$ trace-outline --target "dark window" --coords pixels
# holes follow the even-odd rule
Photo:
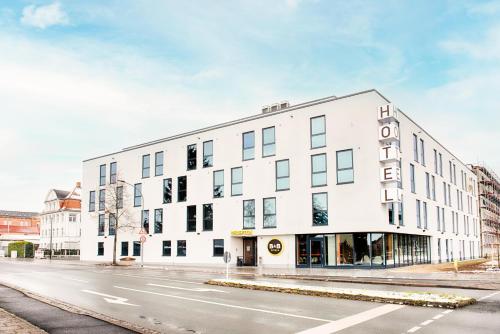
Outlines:
[[[155,209],[154,212],[155,216],[154,229],[154,233],[162,233],[163,231],[163,209],[159,208],[161,209]]]
[[[147,234],[149,234],[149,210],[143,210],[141,216],[142,227],[144,228]]]
[[[171,242],[170,240],[166,240],[162,242],[162,256],[171,256]]]
[[[336,151],[337,165],[337,184],[343,184],[350,183],[354,182],[353,161],[353,153],[352,149],[347,149],[349,150]]]
[[[197,167],[197,149],[196,144],[192,144],[187,146],[187,170],[195,170]]]
[[[353,235],[354,243],[355,265],[370,265],[371,263],[369,249],[369,237],[367,233],[354,233]]]
[[[142,184],[140,183],[134,185],[134,207],[138,207],[142,205]]]
[[[399,225],[402,226],[404,225],[403,217],[404,218],[403,212],[404,208],[403,205],[403,201],[399,202],[398,203],[398,215]]]
[[[109,214],[109,227],[108,234],[111,236],[116,234],[116,216],[113,214]]]
[[[142,178],[146,178],[150,177],[150,155],[148,154],[142,156]]]
[[[117,164],[116,162],[112,162],[111,164],[110,162],[110,184],[112,184],[116,183],[117,179]]]
[[[102,242],[98,242],[97,245],[97,255],[99,256],[103,256],[104,254],[104,243]]]
[[[181,176],[179,177],[178,178],[178,183],[177,196],[178,202],[183,202],[187,200],[187,177],[185,176]]]
[[[224,197],[224,173],[223,169],[218,171],[214,171],[213,174],[213,197],[215,198],[219,198]]]
[[[290,188],[290,175],[289,160],[287,159],[285,160],[276,161],[275,165],[276,173],[276,190],[289,190]]]
[[[420,149],[421,163],[424,167],[426,165],[425,158],[425,147],[424,140],[422,139],[420,139]]]
[[[263,201],[263,227],[266,228],[275,228],[276,226],[276,198],[272,197],[274,198],[264,198]]]
[[[417,228],[421,228],[421,204],[420,200],[417,199],[416,202],[416,212]]]
[[[417,135],[413,134],[413,146],[414,160],[417,162],[419,162],[418,145],[418,139]]]
[[[177,243],[177,256],[186,256],[187,250],[186,240],[178,240]]]
[[[213,230],[213,205],[211,204],[204,204],[203,207],[203,230],[205,231],[209,231]]]
[[[434,171],[437,175],[438,173],[438,165],[437,154],[437,150],[435,149],[433,150],[434,154]]]
[[[327,165],[326,154],[320,154],[316,155],[311,155],[311,167],[312,171],[311,180],[313,187],[318,186],[323,186],[327,185]]]
[[[140,256],[141,254],[141,243],[138,241],[133,241],[133,256]]]
[[[243,153],[243,160],[249,160],[254,159],[255,153],[255,136],[254,131],[249,132],[243,133],[242,139]]]
[[[212,167],[213,165],[213,141],[207,141],[203,143],[203,167]]]
[[[231,195],[233,196],[242,195],[243,177],[243,171],[242,167],[231,168]]]
[[[105,210],[105,189],[101,189],[100,191],[99,189],[99,209],[100,211]]]
[[[123,207],[123,186],[117,186],[116,189],[116,208],[118,209],[122,209]]]
[[[393,202],[389,202],[387,206],[388,208],[388,216],[389,224],[393,225],[395,223],[394,218],[394,204]]]
[[[312,195],[313,218],[313,226],[324,225],[328,225],[328,206],[327,193],[316,193]]]
[[[91,212],[95,211],[95,199],[96,201],[95,195],[95,191],[90,191],[89,194],[89,212]]]
[[[215,256],[219,257],[224,256],[224,239],[214,239],[213,242],[213,254],[214,258]]]
[[[246,229],[254,229],[255,227],[255,200],[244,200],[243,203],[243,228]]]
[[[194,205],[190,205],[192,206],[187,206],[187,232],[196,232],[196,206]]]
[[[317,148],[326,146],[326,133],[325,116],[317,116],[319,117],[314,117],[310,119],[311,142],[311,148]]]
[[[102,186],[106,185],[106,165],[104,164],[105,165],[100,165],[100,170],[99,185]]]
[[[426,196],[429,200],[431,198],[430,183],[430,177],[429,173],[426,172],[425,174],[426,180],[425,178],[426,186]]]
[[[164,204],[173,202],[172,201],[172,179],[170,178],[168,178],[163,180],[163,202]]]
[[[428,223],[428,215],[427,202],[423,202],[423,228],[426,229],[427,229]]]
[[[159,176],[163,175],[164,156],[164,152],[162,151],[160,152],[156,152],[155,155],[155,176]]]
[[[443,154],[439,153],[439,173],[442,178],[443,175],[443,168],[442,155]]]
[[[265,157],[271,156],[275,155],[275,127],[268,127],[270,128],[266,128],[262,129],[262,156]]]
[[[102,236],[104,235],[105,227],[105,215],[103,214],[99,214],[98,217],[98,236]]]
[[[410,164],[410,174],[411,188],[410,188],[412,193],[414,193],[416,192],[415,185],[415,169],[413,164]]]
[[[129,255],[129,251],[128,246],[129,248],[129,243],[126,241],[122,242],[121,243],[121,256],[127,256]]]

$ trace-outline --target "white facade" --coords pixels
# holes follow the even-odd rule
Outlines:
[[[134,193],[133,184],[141,184],[144,209],[149,210],[150,228],[144,247],[144,261],[186,264],[223,264],[222,259],[214,254],[214,239],[224,239],[224,249],[232,253],[232,264],[237,264],[237,258],[245,255],[244,263],[252,256],[244,252],[256,242],[255,265],[293,267],[297,265],[326,266],[349,262],[349,256],[356,257],[352,261],[358,264],[388,262],[396,254],[376,256],[376,234],[371,235],[372,244],[361,257],[361,250],[349,255],[349,242],[359,243],[363,233],[385,233],[389,236],[394,234],[428,236],[426,248],[433,262],[478,256],[477,197],[475,176],[465,165],[404,114],[396,109],[396,115],[380,119],[380,108],[393,108],[389,101],[373,89],[347,96],[321,99],[176,136],[128,148],[118,152],[84,161],[83,166],[81,260],[111,261],[114,236],[109,236],[108,214],[98,208],[99,190],[109,187],[111,162],[117,170],[114,177],[124,188],[124,205],[130,213],[128,220],[137,224],[135,231],[119,231],[117,253],[121,256],[121,242],[127,242],[129,251],[122,255],[133,255],[133,241],[139,241],[141,206],[133,207]],[[326,193],[327,211],[317,209],[318,222],[323,222],[327,213],[327,225],[315,226],[313,222],[313,194]],[[264,198],[275,198],[275,217],[276,227],[264,228]],[[244,229],[243,200],[255,200],[254,229]],[[277,190],[277,184],[287,183],[286,179],[277,180],[277,161],[289,160],[289,190]],[[254,159],[243,160],[243,134],[254,130]],[[243,167],[242,195],[232,196],[232,168]],[[272,145],[263,146],[263,129],[274,127],[275,138],[274,155],[263,157],[263,151],[272,151]],[[203,204],[213,204],[213,231],[203,231]],[[214,172],[224,170],[224,194],[222,198],[214,198]],[[206,141],[213,141],[213,167],[203,167],[203,148]],[[187,171],[187,147],[194,144],[197,148],[197,169]],[[178,179],[187,175],[187,201],[178,202]],[[187,206],[196,206],[196,231],[188,232]],[[163,182],[172,178],[172,203],[163,203]],[[163,209],[162,233],[154,233],[155,209]],[[394,157],[382,160],[382,149],[389,141],[395,146]],[[312,176],[312,156],[326,154],[326,177],[323,172],[320,156]],[[307,260],[302,257],[297,235],[307,235]],[[425,172],[435,179],[435,201],[432,190],[427,198]],[[434,148],[442,158],[442,176],[434,170]],[[143,177],[143,155],[149,155],[150,177]],[[272,238],[280,241],[281,252],[273,255],[269,249]],[[450,188],[451,206],[444,202],[443,182]],[[177,256],[178,240],[186,242],[186,256]],[[325,128],[324,132],[310,119],[324,116]],[[410,163],[415,168],[415,193],[411,192]],[[417,136],[419,162],[414,161],[413,134]],[[171,242],[171,256],[163,256],[164,241]],[[163,151],[163,165],[155,168],[155,155]],[[437,207],[445,214],[445,231],[441,219],[438,230]],[[398,220],[398,200],[403,201],[403,223]],[[388,217],[389,203],[394,203],[394,218],[391,225]],[[98,235],[98,222],[100,213],[105,222],[105,229]],[[341,233],[355,234],[356,241],[343,241]],[[450,161],[458,177],[450,181],[448,165]],[[106,185],[100,186],[100,171],[103,164]],[[326,136],[324,147],[312,148],[312,142],[320,142]],[[421,138],[424,142],[425,165],[421,160]],[[460,179],[461,171],[465,172],[467,185],[463,187]],[[420,228],[417,222],[417,198],[420,202]],[[386,239],[377,246],[387,248],[391,242]],[[352,149],[352,166],[345,160]],[[424,220],[423,203],[427,206],[427,224]],[[398,188],[398,172],[402,180],[402,189]],[[458,231],[452,221],[453,211],[453,222],[458,214]],[[353,182],[340,183],[338,178],[349,181],[352,174]],[[457,189],[464,206],[457,202]],[[94,202],[90,203],[90,192],[94,192]],[[317,183],[326,185],[312,186],[313,177]],[[321,204],[321,194],[314,201]],[[320,256],[315,253],[316,246],[321,252]],[[401,156],[401,170],[397,162]],[[339,238],[335,244],[334,232]],[[154,176],[157,169],[162,175]],[[249,214],[246,222],[252,222]],[[88,211],[94,205],[96,210]]]

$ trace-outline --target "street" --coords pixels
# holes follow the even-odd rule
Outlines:
[[[403,291],[434,291],[471,296],[479,300],[476,305],[456,310],[449,310],[386,304],[307,296],[222,287],[213,287],[202,283],[207,279],[221,276],[206,273],[133,268],[116,268],[112,267],[2,261],[0,262],[1,282],[18,287],[89,310],[166,333],[258,333],[262,332],[283,333],[333,333],[342,330],[342,333],[402,333],[406,332],[433,333],[437,332],[446,333],[497,333],[500,328],[500,292],[488,290],[473,290],[403,287],[396,287],[384,285],[369,285],[368,289],[397,289]],[[360,284],[318,282],[314,284],[335,284],[335,286],[364,288]]]

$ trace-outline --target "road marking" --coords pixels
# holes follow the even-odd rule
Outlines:
[[[139,278],[144,279],[144,278],[161,280],[177,282],[184,283],[202,285],[204,285],[205,284],[201,282],[187,281],[174,279],[170,279],[156,276],[143,276],[124,274],[111,274],[114,275],[130,277]]]
[[[454,311],[452,310],[446,310],[441,313],[446,314],[448,314]]]
[[[102,296],[104,300],[105,300],[109,303],[124,305],[133,306],[140,306],[138,305],[125,302],[129,299],[123,298],[101,293],[89,290],[82,290],[80,291],[96,295]]]
[[[413,333],[419,330],[420,329],[422,328],[418,326],[416,326],[412,328],[407,331],[409,333]]]
[[[173,289],[190,291],[199,292],[213,292],[228,293],[227,291],[217,290],[218,289],[204,288],[187,288],[171,286],[157,284],[149,283],[146,285],[151,286],[153,286],[166,288]]]
[[[78,279],[70,277],[62,276],[61,278],[63,279],[70,280],[82,283],[88,283],[88,281]]]
[[[423,322],[419,325],[424,326],[425,326],[433,322],[433,320],[431,319],[429,320],[427,320]]]
[[[494,296],[498,294],[500,294],[500,291],[498,291],[493,293],[492,293],[488,295],[482,297],[477,300],[480,301],[481,301]]]
[[[316,327],[305,330],[296,334],[314,334],[335,333],[342,330],[359,324],[394,311],[406,307],[403,305],[399,305],[390,304],[381,306],[350,316]]]
[[[114,286],[115,288],[120,289],[155,295],[172,298],[202,303],[233,308],[252,311],[291,317],[326,322],[331,322],[331,320],[312,317],[298,315],[280,312],[262,309],[253,308],[230,304],[228,304],[193,298],[179,296],[160,293],[151,291],[134,289],[125,287],[118,286]]]
[[[443,314],[439,314],[435,316],[431,319],[437,320],[441,318],[442,316],[443,318]]]

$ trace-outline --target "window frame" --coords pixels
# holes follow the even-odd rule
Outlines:
[[[143,202],[142,195],[142,183],[137,183],[135,184],[134,185],[134,207],[138,207],[142,206],[142,200]],[[139,199],[139,203],[137,205],[137,199]]]
[[[337,185],[350,184],[354,183],[354,158],[353,149],[343,149],[345,150],[340,150],[336,151],[336,173]],[[351,168],[345,168],[339,169],[338,164],[339,166],[339,153],[345,152],[349,152],[350,151],[351,153]],[[352,170],[352,179],[351,181],[343,182],[339,182],[339,172],[344,171],[346,170]]]
[[[186,202],[187,200],[187,176],[181,176],[177,177],[177,202]],[[180,180],[183,179],[184,179],[185,188],[183,189],[181,189],[180,184]],[[181,201],[179,198],[181,193],[184,193],[184,197]]]
[[[243,229],[246,230],[250,230],[255,229],[256,224],[255,223],[255,210],[256,212],[255,203],[255,199],[246,199],[248,200],[243,200],[242,205],[243,213],[242,211],[243,217]],[[245,203],[247,203],[248,202],[253,202],[253,215],[250,215],[246,216],[245,213]],[[254,226],[250,227],[245,226],[245,218],[253,218],[253,225]]]
[[[208,168],[213,167],[213,156],[214,154],[213,149],[214,145],[213,144],[213,140],[203,141],[203,160],[202,162],[203,168]],[[210,143],[211,145],[211,154],[206,154],[206,144],[207,144]],[[207,163],[206,165],[206,160],[204,159],[208,158],[209,157],[211,158],[210,163]]]
[[[416,183],[415,168],[414,164],[410,163],[410,191],[415,194],[416,192]]]
[[[121,243],[120,252],[120,256],[124,256],[128,257],[129,255],[129,242],[127,241],[122,241]],[[124,252],[124,248],[126,248],[126,252]],[[123,246],[126,245],[126,247]]]
[[[290,163],[289,159],[283,159],[279,160],[276,160],[275,163],[275,191],[286,191],[290,190]],[[278,164],[286,161],[287,163],[287,176],[278,176]],[[278,189],[278,180],[281,179],[288,179],[288,187],[286,188],[282,188]]]
[[[98,211],[105,211],[106,209],[106,189],[100,189],[99,192],[99,196]]]
[[[172,187],[173,183],[172,182],[172,178],[165,178],[163,179],[162,190],[163,196],[162,200],[163,204],[167,204],[172,203],[173,196],[172,192],[173,188]],[[166,188],[166,184],[170,186]]]
[[[213,239],[213,257],[223,257],[224,255],[225,248],[225,244],[224,239]],[[218,242],[222,241],[222,252],[221,254],[217,254],[216,251],[217,248],[221,248],[220,245],[216,245],[217,240]]]
[[[310,117],[310,149],[316,149],[326,147],[326,115],[322,114],[324,115],[313,116],[315,117]],[[323,121],[324,132],[314,133],[313,135],[313,128],[312,124],[314,119],[320,119],[322,117]],[[323,145],[319,146],[313,146],[313,137],[317,137],[318,136],[324,136],[324,141]]]
[[[328,184],[328,178],[327,180],[328,175],[327,172],[328,168],[327,157],[327,153],[321,153],[317,154],[311,155],[311,187],[320,187],[327,186]],[[324,167],[324,171],[315,172],[314,169],[314,158],[317,157],[321,157],[319,156],[324,156],[324,162],[325,160]],[[325,183],[323,184],[314,184],[314,176],[318,174],[325,174]]]
[[[96,192],[94,191],[89,191],[89,212],[95,212],[96,208]]]
[[[104,256],[104,242],[100,241],[97,244],[97,256]],[[102,249],[102,253],[101,251]]]
[[[104,236],[105,234],[105,214],[98,214],[98,236]]]
[[[195,205],[189,205],[187,206],[186,207],[186,232],[196,232],[197,230],[197,206]],[[191,210],[194,209],[194,217],[190,217],[190,210]],[[194,224],[194,230],[193,227],[193,222]]]
[[[212,194],[213,198],[224,198],[224,184],[225,178],[224,180],[225,175],[223,174],[225,174],[223,169],[219,170],[217,170],[213,171],[213,189]],[[216,175],[219,175],[220,172],[222,175],[222,184],[216,184]],[[217,187],[221,187],[221,190],[219,195],[216,195],[216,191]]]
[[[235,167],[231,168],[231,196],[242,196],[243,194],[243,167],[241,166],[239,167]],[[241,182],[234,182],[234,175],[233,171],[240,169],[241,171]],[[235,193],[233,190],[235,185],[241,185],[241,193]]]
[[[116,231],[117,227],[116,217],[113,213],[109,213],[108,218],[108,236],[114,236],[116,235]],[[113,228],[112,227],[112,216],[114,221]]]
[[[206,203],[202,205],[202,217],[203,223],[202,230],[205,231],[213,231],[213,203]],[[211,214],[212,215],[208,218],[206,215],[207,210],[205,209],[210,208]],[[207,222],[211,223],[210,224],[208,228],[207,226],[208,226]]]
[[[327,226],[329,225],[328,208],[328,192],[318,192],[316,193],[312,193],[311,196],[312,220],[312,226],[316,227],[317,226]],[[314,200],[316,196],[321,196],[324,195],[325,197],[326,209],[317,210],[317,211],[322,212],[326,212],[326,224],[315,224],[315,213],[316,213],[314,205]]]
[[[277,208],[276,197],[266,197],[268,198],[263,198],[263,202],[262,200],[263,206],[263,228],[277,228]],[[270,201],[268,200],[273,200],[274,202],[274,213],[266,213],[266,201]],[[266,217],[274,217],[274,226],[266,225]]]
[[[196,170],[197,168],[197,144],[195,143],[196,144],[191,144],[187,145],[186,150],[186,169],[187,171]],[[190,149],[191,151],[194,147],[194,157],[190,157]],[[192,163],[194,160],[194,165],[193,163],[190,167],[190,162]]]
[[[255,158],[255,131],[251,130],[253,131],[249,131],[242,133],[242,161],[254,160]],[[249,147],[245,147],[245,136],[251,134],[253,135],[253,146]],[[245,151],[252,149],[253,149],[253,153],[251,158],[245,158]]]
[[[274,156],[276,155],[276,131],[275,126],[271,126],[262,129],[262,157],[264,158]],[[264,134],[266,130],[270,130],[271,128],[273,131],[273,141],[268,143],[265,143],[265,136]],[[273,147],[273,151],[272,154],[265,154],[265,150],[266,146],[271,146]]]
[[[156,208],[158,209],[154,209],[154,229],[153,233],[155,234],[159,234],[163,233],[163,208]],[[160,213],[159,217],[158,214],[158,213]],[[158,221],[158,217],[160,218]]]
[[[186,257],[187,255],[187,241],[185,240],[177,240],[176,257]],[[179,250],[183,250],[183,254],[180,254]],[[183,247],[182,245],[183,242]]]
[[[164,151],[157,151],[159,152],[155,152],[155,176],[162,176],[164,172]],[[159,163],[159,156],[161,156],[161,163]]]
[[[162,243],[162,256],[165,257],[171,257],[172,249],[171,240],[163,240]],[[168,252],[165,251],[168,250]]]
[[[117,162],[115,161],[110,163],[110,178],[109,183],[111,184],[115,184],[117,181]]]
[[[106,184],[106,164],[101,164],[99,167],[99,186],[105,186]]]
[[[149,178],[151,174],[150,173],[150,165],[151,163],[150,158],[151,160],[150,154],[145,154],[143,155],[142,156],[142,179]],[[147,165],[146,162],[146,157],[147,159]]]

